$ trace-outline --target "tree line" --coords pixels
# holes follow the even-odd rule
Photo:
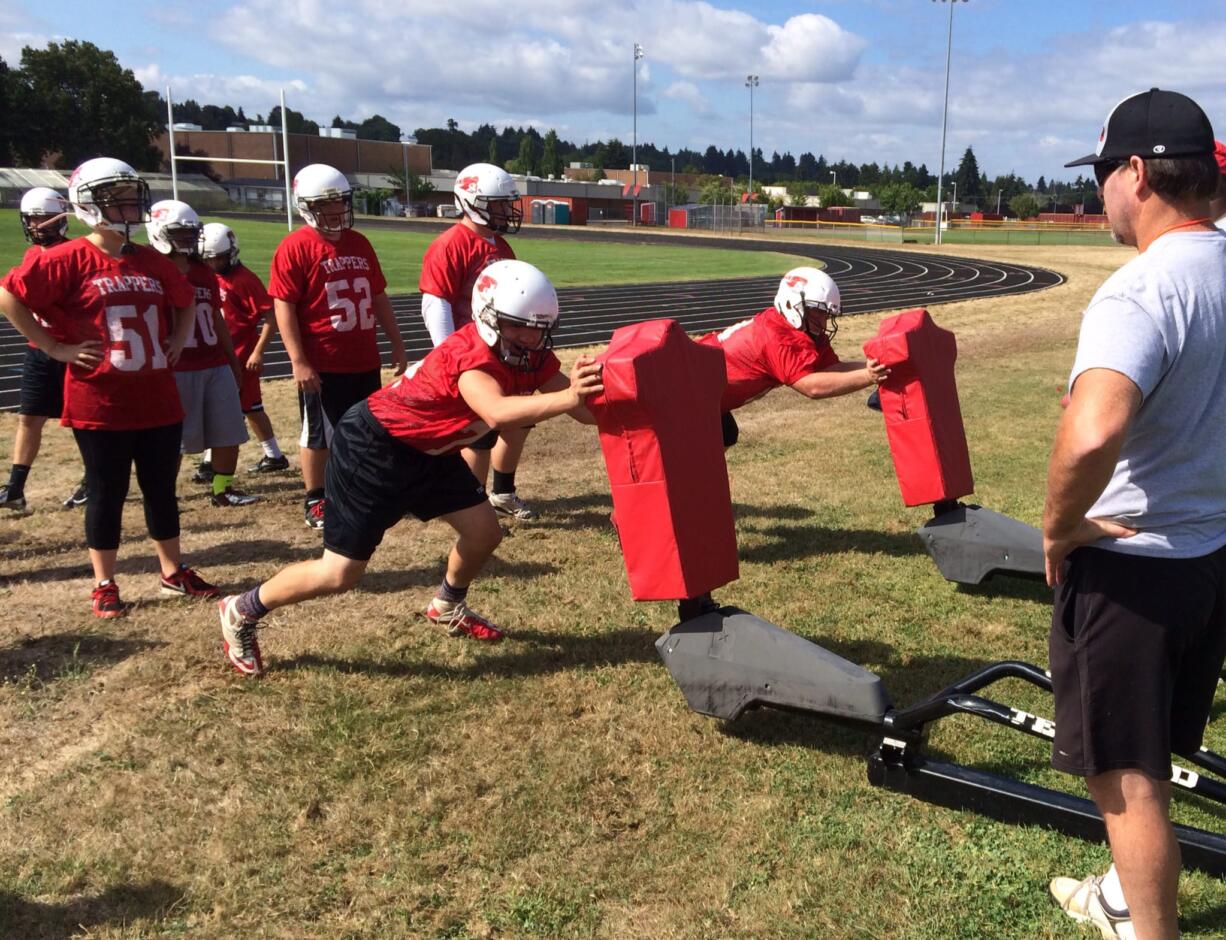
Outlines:
[[[0,160],[8,164],[70,168],[99,153],[116,156],[143,170],[161,170],[164,162],[153,142],[166,126],[166,103],[158,91],[144,89],[131,71],[122,67],[113,53],[86,41],[65,40],[40,49],[23,48],[19,67],[0,64]],[[632,147],[617,138],[580,143],[560,138],[555,130],[481,124],[469,133],[450,118],[442,128],[418,128],[412,133],[420,143],[432,146],[435,166],[457,169],[472,162],[489,161],[517,173],[559,177],[570,163],[589,164],[600,177],[604,169],[624,169],[632,163]],[[786,184],[791,202],[812,194],[834,205],[844,189],[863,189],[896,203],[936,198],[936,177],[925,164],[829,161],[819,153],[765,152],[755,147],[752,174],[755,185]],[[942,187],[948,200],[956,183],[959,202],[989,209],[1012,207],[1016,197],[1029,196],[1038,208],[1064,208],[1083,203],[1087,212],[1100,211],[1094,180],[1049,181],[1041,177],[1035,187],[1013,173],[988,179],[969,146],[956,169],[946,174]],[[747,179],[750,161],[744,150],[709,146],[702,152],[684,147],[674,151],[645,141],[637,146],[636,161],[654,171]],[[280,107],[250,117],[241,108],[186,100],[173,105],[173,121],[200,124],[206,131],[265,124],[280,126]],[[398,141],[403,129],[377,113],[358,122],[335,115],[330,126],[351,129],[364,139]],[[321,125],[289,107],[285,118],[290,133],[317,134]]]

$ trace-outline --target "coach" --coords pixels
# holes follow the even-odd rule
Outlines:
[[[1107,117],[1096,152],[1066,165],[1092,165],[1115,241],[1135,247],[1139,254],[1104,282],[1084,313],[1070,384],[1071,400],[1060,421],[1050,461],[1043,525],[1047,580],[1056,590],[1049,650],[1057,717],[1052,766],[1083,777],[1105,821],[1114,864],[1105,876],[1053,879],[1051,893],[1069,916],[1098,926],[1103,935],[1162,940],[1179,937],[1175,904],[1181,857],[1169,818],[1171,753],[1193,754],[1201,743],[1226,649],[1226,392],[1226,235],[1211,224],[1208,202],[1218,182],[1212,128],[1200,106],[1182,94],[1155,89],[1120,101]]]

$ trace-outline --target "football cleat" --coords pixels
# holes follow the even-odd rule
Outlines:
[[[85,505],[88,501],[88,493],[85,482],[83,479],[81,482],[69,497],[62,503],[63,507],[67,509],[78,508]]]
[[[489,497],[490,502],[498,514],[522,521],[535,521],[539,519],[539,514],[528,506],[515,492],[503,494],[491,493]]]
[[[287,457],[283,455],[275,458],[264,455],[258,463],[252,467],[250,472],[255,473],[268,473],[284,471],[289,469],[289,462]]]
[[[127,605],[121,600],[117,584],[112,578],[97,584],[92,593],[92,612],[97,618],[110,619],[124,616],[127,611]]]
[[[228,487],[220,493],[214,493],[211,498],[212,505],[220,507],[236,507],[247,506],[260,501],[261,497],[236,490],[232,487]]]
[[[305,525],[309,528],[320,530],[324,528],[325,505],[326,501],[325,498],[314,498],[306,501],[304,511],[304,517]]]
[[[162,575],[160,582],[160,590],[162,594],[173,594],[191,597],[210,598],[217,597],[220,593],[218,588],[204,580],[199,574],[185,564],[181,563],[176,571],[169,576]]]
[[[502,640],[504,636],[503,631],[485,618],[475,613],[462,601],[452,604],[434,597],[424,612],[426,619],[443,627],[450,637],[458,637],[465,636],[479,641],[494,642]]]
[[[15,494],[11,492],[9,484],[0,485],[0,508],[9,510],[18,513],[26,511],[27,507],[27,502],[23,492],[19,492]]]
[[[237,672],[245,677],[257,677],[262,675],[264,671],[261,654],[256,633],[260,626],[259,621],[246,618],[239,612],[237,604],[238,595],[224,597],[218,603],[223,643],[223,652],[228,661]]]
[[[211,484],[215,471],[211,462],[202,461],[196,470],[190,478],[191,482],[203,484]]]

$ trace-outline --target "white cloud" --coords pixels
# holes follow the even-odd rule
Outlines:
[[[697,116],[707,116],[710,112],[710,105],[707,99],[693,82],[681,81],[672,83],[663,93],[663,97],[681,101],[690,107]]]

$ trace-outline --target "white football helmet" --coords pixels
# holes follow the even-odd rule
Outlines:
[[[298,171],[293,180],[294,204],[300,216],[311,227],[327,233],[338,233],[352,227],[353,223],[352,189],[345,175],[333,167],[323,164],[311,164]],[[322,205],[339,200],[343,203],[343,209],[322,211]]]
[[[201,228],[198,247],[198,254],[202,259],[225,258],[227,271],[237,263],[239,255],[239,248],[236,236],[230,227],[222,223],[211,222],[206,224]]]
[[[519,231],[523,217],[523,210],[519,203],[520,194],[512,178],[505,170],[489,163],[477,163],[464,168],[457,176],[454,188],[456,209],[475,222],[488,227],[496,232],[513,234]]]
[[[69,182],[68,197],[78,218],[92,228],[121,230],[127,238],[133,226],[147,221],[150,207],[150,195],[148,185],[131,166],[120,160],[104,157],[89,159],[74,170]]]
[[[841,312],[841,301],[839,288],[825,272],[810,266],[801,266],[788,271],[782,278],[774,300],[774,307],[793,327],[815,336],[824,335],[827,340],[832,340],[837,331],[837,319]]]
[[[24,193],[21,200],[19,213],[23,232],[27,240],[33,244],[44,246],[54,245],[67,238],[68,217],[72,210],[67,200],[56,191],[47,187],[35,187]]]
[[[501,359],[510,366],[530,371],[540,367],[545,353],[552,347],[552,331],[559,321],[559,311],[556,291],[547,277],[531,264],[516,260],[500,260],[489,265],[478,275],[472,294],[472,311],[479,335],[490,347],[498,349]],[[507,326],[532,328],[539,331],[539,340],[531,346],[503,337],[502,330]]]
[[[168,255],[176,253],[191,256],[196,255],[202,226],[197,213],[185,202],[171,199],[158,201],[150,208],[150,218],[146,225],[149,242],[160,253]]]

